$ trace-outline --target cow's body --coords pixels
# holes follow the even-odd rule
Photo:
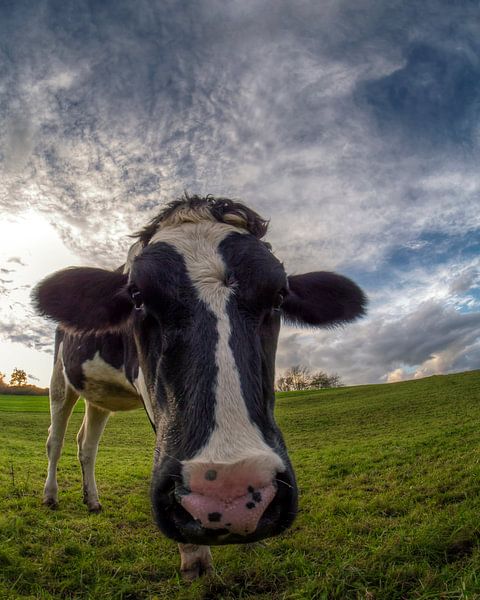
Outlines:
[[[47,446],[49,458],[49,475],[46,481],[44,503],[54,508],[58,505],[58,488],[56,478],[56,469],[68,420],[74,405],[80,396],[85,399],[86,410],[83,422],[77,438],[79,459],[81,463],[84,482],[84,500],[91,512],[98,512],[100,508],[94,473],[94,466],[98,443],[110,413],[116,411],[134,410],[143,406],[142,398],[137,389],[138,381],[138,362],[132,337],[121,333],[107,333],[99,335],[89,333],[79,334],[69,334],[58,328],[56,336],[54,367],[50,387],[50,399],[52,419]]]
[[[242,205],[225,200],[195,198],[174,202],[145,228],[129,252],[123,273],[82,268],[63,271],[42,282],[35,295],[38,308],[59,322],[50,396],[52,421],[47,444],[49,467],[43,502],[54,508],[58,502],[56,472],[68,419],[79,396],[85,397],[86,412],[78,437],[78,452],[83,474],[84,499],[90,511],[100,511],[94,468],[98,444],[110,413],[144,406],[157,437],[152,484],[152,503],[158,525],[163,532],[180,543],[183,571],[190,579],[211,568],[211,557],[207,544],[245,543],[280,533],[290,525],[296,513],[296,484],[283,439],[273,417],[274,363],[281,313],[291,322],[314,326],[337,324],[361,316],[366,298],[352,282],[335,274],[317,273],[288,277],[265,243],[258,241],[266,231],[266,222]]]
[[[93,334],[82,334],[72,335],[59,330],[57,335],[58,353],[65,377],[66,384],[98,408],[110,411],[132,410],[141,407],[143,403],[138,388],[139,371],[138,360],[132,336],[117,333]]]

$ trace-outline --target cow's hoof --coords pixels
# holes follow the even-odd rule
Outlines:
[[[87,504],[88,510],[90,513],[97,514],[101,512],[102,511],[102,507],[100,503],[98,502],[95,503]]]
[[[55,510],[58,509],[59,505],[58,501],[54,498],[44,498],[43,503],[43,505],[51,509],[51,510]]]
[[[212,573],[212,558],[209,546],[203,546],[192,544],[179,544],[180,555],[181,559],[181,569],[180,569],[183,580],[190,582],[202,576],[209,575]]]
[[[201,560],[199,559],[192,565],[186,568],[181,569],[181,575],[184,581],[191,582],[202,576],[208,576],[213,573],[213,569],[211,564],[206,564]]]

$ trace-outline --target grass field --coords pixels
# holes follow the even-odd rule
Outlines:
[[[47,399],[0,396],[0,598],[40,598],[279,599],[433,599],[480,598],[480,371],[401,383],[279,395],[276,414],[287,440],[301,492],[300,513],[292,529],[284,536],[249,546],[214,547],[215,575],[189,585],[183,583],[178,574],[179,558],[176,546],[156,531],[152,521],[148,492],[154,440],[145,415],[140,411],[115,415],[109,422],[100,449],[97,465],[97,479],[104,511],[98,515],[88,515],[81,500],[81,481],[74,440],[84,411],[80,402],[72,418],[59,471],[60,509],[52,512],[40,504],[46,466],[44,446],[49,419]]]

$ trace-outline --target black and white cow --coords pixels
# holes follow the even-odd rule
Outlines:
[[[320,272],[289,276],[262,238],[268,223],[245,205],[226,199],[185,197],[170,204],[139,233],[122,270],[112,271],[94,268],[69,268],[47,277],[33,292],[37,310],[59,323],[56,336],[54,369],[50,387],[51,419],[47,447],[49,463],[43,503],[53,508],[58,505],[57,466],[68,420],[79,395],[86,400],[86,413],[77,438],[79,459],[82,467],[84,500],[91,512],[100,510],[94,470],[98,444],[111,411],[136,409],[143,404],[157,436],[151,488],[152,507],[160,530],[179,543],[183,575],[191,579],[211,569],[210,544],[248,543],[283,532],[292,523],[297,511],[297,486],[283,439],[274,419],[274,364],[281,318],[293,325],[319,327],[349,322],[363,314],[366,301],[362,291],[351,281],[334,273]]]

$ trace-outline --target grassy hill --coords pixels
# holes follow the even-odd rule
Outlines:
[[[292,529],[283,536],[254,545],[213,548],[215,576],[187,586],[178,577],[179,559],[175,544],[158,534],[152,522],[148,494],[154,439],[143,411],[115,415],[107,426],[97,463],[97,479],[104,511],[101,515],[88,515],[81,501],[81,480],[74,439],[82,418],[81,402],[72,417],[59,473],[60,509],[54,513],[40,506],[46,463],[44,446],[49,420],[47,399],[0,396],[0,598],[203,598],[298,599],[365,598],[370,600],[480,598],[480,371],[401,383],[279,394],[276,415],[287,440],[301,492],[300,513]]]

